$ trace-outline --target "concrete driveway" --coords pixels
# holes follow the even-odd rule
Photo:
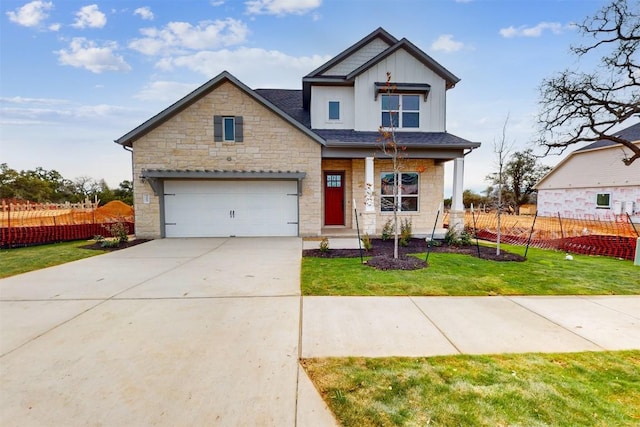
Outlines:
[[[234,426],[238,425],[289,426],[296,425],[298,388],[313,401],[304,409],[313,416],[324,409],[304,373],[299,370],[300,293],[299,282],[301,242],[298,238],[259,239],[172,239],[156,240],[121,251],[0,280],[0,388],[0,426],[64,425],[147,425]]]

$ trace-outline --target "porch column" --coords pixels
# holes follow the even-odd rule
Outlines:
[[[361,216],[362,218],[362,226],[365,234],[374,235],[376,231],[375,193],[374,162],[374,157],[365,157],[365,178],[364,211]]]
[[[449,218],[449,228],[460,232],[464,230],[464,208],[463,201],[464,161],[464,157],[454,158],[453,185],[452,204]]]
[[[366,157],[365,160],[365,212],[375,212],[374,195],[374,188],[375,190],[374,181],[374,157]]]

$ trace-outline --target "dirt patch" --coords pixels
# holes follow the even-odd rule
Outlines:
[[[152,239],[135,239],[133,240],[129,240],[128,242],[122,243],[117,247],[102,247],[100,242],[96,242],[82,246],[80,247],[84,249],[95,250],[99,250],[106,251],[110,252],[119,250],[134,246],[150,241]]]
[[[413,270],[425,268],[427,267],[427,263],[423,260],[417,259],[419,258],[404,255],[400,256],[395,260],[391,254],[387,255],[381,255],[375,256],[364,262],[368,265],[379,270]]]
[[[482,246],[478,247],[474,245],[470,246],[450,246],[442,242],[438,242],[439,246],[431,246],[431,253],[454,253],[465,254],[483,259],[498,261],[510,261],[521,262],[527,260],[523,256],[502,250],[500,256],[497,256],[495,248]],[[318,249],[303,250],[303,256],[307,256],[327,258],[344,258],[359,257],[361,252],[357,249],[330,249],[326,252],[323,252]],[[373,246],[371,250],[367,251],[363,249],[362,254],[366,257],[377,257],[386,256],[393,259],[393,240],[372,239]],[[406,247],[399,246],[399,258],[406,258],[407,254],[427,252],[427,242],[423,239],[414,238],[410,240]]]

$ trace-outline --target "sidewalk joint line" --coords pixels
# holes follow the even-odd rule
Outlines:
[[[413,298],[415,298],[409,295],[409,299],[423,315],[441,334],[452,346],[459,354],[464,354],[461,350],[447,335],[428,315],[416,302]]]
[[[585,337],[574,331],[543,315],[519,303],[512,298],[515,296],[503,296],[508,300],[524,309],[533,314],[549,322],[574,335],[585,341],[590,343],[603,350],[603,351],[607,351],[608,349],[602,346],[590,339]]]

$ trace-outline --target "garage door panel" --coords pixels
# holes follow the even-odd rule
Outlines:
[[[227,181],[183,180],[183,181],[165,181],[165,236],[170,237],[207,237],[234,236],[296,236],[298,232],[298,201],[296,181]]]

